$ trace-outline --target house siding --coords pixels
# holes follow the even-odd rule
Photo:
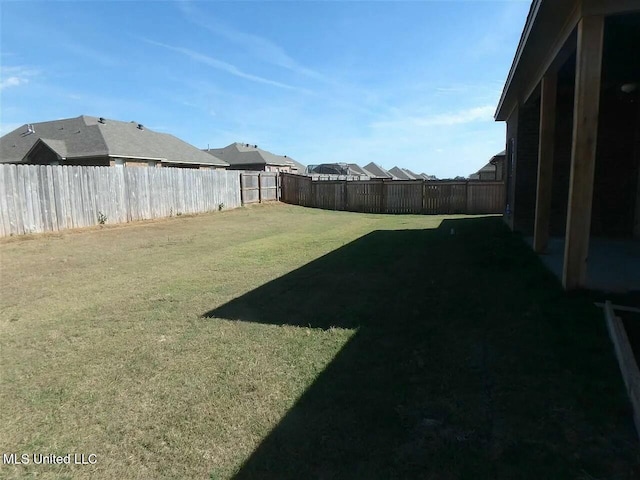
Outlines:
[[[506,133],[507,137],[506,148],[506,159],[505,157],[506,166],[505,170],[506,176],[505,180],[506,200],[506,205],[505,220],[510,228],[514,229],[513,216],[513,212],[516,208],[515,203],[515,190],[517,145],[518,125],[518,108],[516,108],[509,117],[506,123]]]
[[[515,158],[512,179],[513,189],[511,197],[513,201],[512,212],[512,228],[529,235],[533,233],[537,183],[537,173],[540,111],[539,97],[520,107],[517,111],[517,128],[508,133],[510,138],[515,138]]]
[[[553,171],[549,231],[551,236],[564,236],[566,232],[566,224],[567,216],[572,144],[575,82],[575,55],[573,55],[558,72],[554,148]]]
[[[231,165],[227,168],[230,170],[241,170],[254,171],[277,172],[284,172],[291,173],[291,167],[289,166],[268,165],[262,164],[237,164],[235,165]]]
[[[591,233],[596,236],[627,237],[633,235],[634,216],[640,187],[640,103],[626,96],[617,88],[604,88],[600,100],[600,110],[592,208]],[[558,72],[558,94],[556,108],[556,124],[550,229],[551,236],[565,236],[566,225],[572,142],[575,71],[575,55],[572,55]],[[611,24],[607,23],[605,33],[605,43],[603,59],[603,84],[616,84],[607,78],[618,69],[624,68],[626,57],[624,51],[634,44],[625,33],[611,34]]]

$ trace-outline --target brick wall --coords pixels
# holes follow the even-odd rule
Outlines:
[[[514,229],[529,235],[533,234],[535,211],[537,179],[540,109],[539,97],[532,99],[524,105],[520,106],[518,113],[518,127],[516,141],[515,182],[515,190],[513,216]]]
[[[512,213],[515,207],[514,201],[515,193],[515,158],[518,127],[518,110],[517,106],[507,120],[506,128],[507,142],[506,140],[505,174],[506,206]],[[509,215],[505,214],[505,221],[513,230],[513,214]]]
[[[551,209],[550,216],[550,235],[562,237],[566,234],[566,223],[567,215],[572,143],[575,82],[575,55],[573,55],[558,72],[558,83],[556,105],[556,125],[554,145],[554,156]]]
[[[640,92],[625,95],[620,88],[623,83],[640,80],[640,62],[634,61],[640,48],[640,14],[609,17],[605,26],[602,84],[592,211],[591,233],[595,236],[628,237],[633,234],[634,223],[640,222]],[[507,156],[505,168],[508,183],[512,180],[508,188],[508,197],[513,213],[513,228],[532,235],[535,212],[539,126],[539,101],[535,97],[515,111],[507,122],[507,143],[511,137],[515,140],[516,161],[513,173]],[[565,236],[571,159],[576,62],[574,53],[558,71],[558,91],[556,107],[556,124],[550,226],[550,235]]]

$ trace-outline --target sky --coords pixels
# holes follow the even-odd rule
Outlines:
[[[199,148],[219,148],[234,142],[250,143],[280,155],[287,155],[304,164],[347,162],[363,166],[373,161],[388,169],[396,166],[445,178],[473,174],[505,146],[505,124],[492,119],[525,22],[531,0],[491,1],[257,1],[57,1],[37,2],[0,0],[0,135],[25,124],[87,115],[141,123],[150,129],[173,134]]]

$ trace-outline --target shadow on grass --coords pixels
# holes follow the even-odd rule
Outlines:
[[[556,279],[545,270],[535,255],[496,218],[445,220],[439,229],[374,232],[205,314],[209,317],[327,329],[334,326],[359,330],[238,471],[236,479],[263,478],[576,478],[580,475],[632,477],[640,474],[630,411],[600,312],[585,297],[564,295]]]

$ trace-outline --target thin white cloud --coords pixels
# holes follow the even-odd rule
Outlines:
[[[261,83],[285,89],[310,93],[308,90],[258,76],[244,72],[234,65],[195,51],[187,48],[173,46],[147,39],[142,39],[148,43],[161,47],[181,54],[188,57],[193,60],[202,63],[235,76],[259,83]]]
[[[14,76],[6,78],[0,80],[0,90],[5,88],[19,86],[28,83],[28,79]]]
[[[480,121],[493,121],[493,115],[495,108],[493,105],[484,105],[454,112],[450,112],[424,116],[407,116],[388,121],[374,122],[371,126],[375,128],[396,128],[400,129],[405,128],[425,127],[450,126],[470,123]]]
[[[30,68],[19,66],[3,66],[0,70],[0,90],[4,90],[6,88],[22,86],[29,83],[30,79],[39,73],[35,70]]]
[[[247,51],[259,58],[263,61],[309,77],[317,80],[330,81],[327,77],[313,70],[302,65],[295,60],[281,47],[270,40],[264,37],[240,31],[223,24],[216,20],[210,17],[205,20],[201,11],[196,10],[192,3],[187,1],[179,1],[178,5],[186,19],[199,26],[242,47]]]
[[[436,126],[441,125],[448,126],[467,123],[484,120],[489,120],[493,121],[492,117],[495,109],[494,105],[484,105],[486,106],[477,107],[468,109],[453,113],[446,113],[418,119],[417,120],[416,124],[420,126]]]

